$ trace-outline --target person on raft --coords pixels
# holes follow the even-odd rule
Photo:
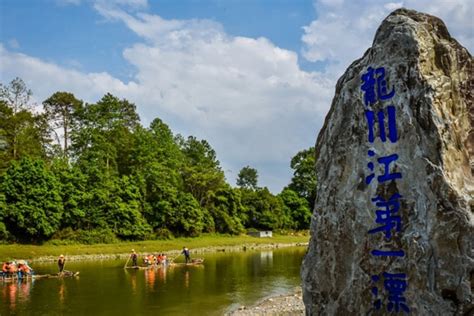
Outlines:
[[[25,260],[21,260],[19,261],[18,262],[18,276],[20,280],[23,276],[27,276],[33,274],[33,270],[32,269]]]
[[[2,277],[4,278],[8,276],[9,276],[10,270],[10,265],[13,263],[9,262],[4,262],[2,266]]]
[[[156,257],[153,255],[152,254],[148,255],[148,256],[144,258],[144,263],[147,265],[156,265]]]
[[[137,262],[138,258],[138,257],[134,249],[132,249],[132,253],[131,253],[130,257],[132,260],[132,266],[138,266]]]
[[[64,269],[65,262],[65,258],[64,255],[60,255],[58,261],[58,263],[59,273],[63,273]]]
[[[184,254],[185,258],[185,262],[187,263],[191,262],[190,253],[188,248],[184,247],[183,246],[183,250],[181,254]]]
[[[5,275],[7,277],[12,277],[16,274],[18,274],[18,267],[16,262],[14,261],[10,261],[12,262],[7,262],[5,265],[6,272]]]

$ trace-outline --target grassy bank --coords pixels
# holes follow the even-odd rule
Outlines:
[[[0,245],[0,261],[15,259],[32,259],[51,256],[55,257],[61,254],[69,256],[94,255],[104,255],[129,253],[132,248],[140,253],[155,252],[166,252],[172,250],[177,250],[185,246],[191,249],[213,247],[227,247],[245,245],[251,245],[299,243],[308,242],[309,236],[275,235],[271,238],[257,238],[244,235],[236,236],[214,235],[204,235],[200,237],[192,238],[176,238],[169,240],[160,240],[133,242],[123,242],[111,244],[79,245],[32,245],[15,244],[9,245]]]

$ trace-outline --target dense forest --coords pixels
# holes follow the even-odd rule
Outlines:
[[[208,142],[192,136],[174,135],[167,124],[156,117],[147,128],[142,126],[134,104],[107,93],[95,104],[86,104],[71,93],[58,91],[42,102],[42,107],[33,105],[31,99],[32,93],[21,79],[17,78],[0,86],[0,240],[7,241],[40,243],[46,241],[57,241],[87,243],[168,238],[175,236],[198,236],[203,233],[239,234],[252,229],[307,229],[309,225],[316,181],[313,171],[314,159],[314,148],[303,150],[290,160],[294,175],[289,184],[276,196],[266,188],[258,187],[258,171],[247,165],[240,170],[235,187],[227,183],[216,154]]]

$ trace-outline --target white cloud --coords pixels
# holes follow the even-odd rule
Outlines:
[[[340,0],[334,3],[327,0],[315,1],[315,6],[318,18],[305,27],[302,39],[304,45],[303,56],[310,61],[325,61],[330,62],[326,73],[333,74],[335,78],[339,77],[352,61],[361,57],[366,49],[370,47],[376,30],[385,17],[392,11],[401,7],[413,9],[440,17],[446,24],[452,36],[471,51],[474,47],[473,5],[469,5],[468,0],[409,0],[397,2],[373,0],[354,1]]]
[[[22,54],[9,51],[0,43],[0,78],[1,82],[6,83],[17,76],[23,79],[32,90],[36,101],[40,102],[59,89],[74,92],[78,97],[90,102],[98,100],[106,91],[114,91],[127,94],[136,89],[137,85],[133,82],[126,84],[106,73],[90,73],[86,74],[75,70],[62,67],[55,64],[49,63],[37,58]]]
[[[94,6],[105,18],[121,21],[145,40],[126,49],[123,53],[125,59],[137,69],[132,82],[125,83],[106,73],[83,73],[76,70],[64,68],[26,55],[14,53],[2,48],[0,54],[3,81],[9,80],[11,75],[23,77],[31,88],[43,98],[57,90],[68,90],[89,101],[95,101],[104,93],[109,91],[117,96],[126,98],[137,104],[142,119],[146,124],[156,117],[164,118],[175,131],[207,139],[215,149],[230,182],[234,183],[239,169],[248,164],[259,168],[260,184],[268,186],[276,193],[288,183],[291,174],[289,166],[291,157],[297,152],[314,144],[315,138],[328,108],[333,88],[331,82],[319,74],[302,71],[298,65],[297,53],[279,48],[265,38],[232,37],[225,33],[221,25],[210,20],[166,20],[156,15],[140,13],[132,15],[116,7],[104,6],[99,2]]]
[[[402,5],[415,8],[415,1],[396,2],[369,0],[362,2],[338,0],[315,3],[318,18],[303,29],[304,57],[312,61],[329,61],[326,72],[307,72],[299,69],[297,53],[277,47],[266,38],[233,37],[225,33],[221,24],[210,20],[187,20],[165,19],[157,15],[140,12],[148,3],[141,0],[124,0],[104,1],[94,2],[94,8],[106,19],[123,23],[144,40],[125,49],[122,56],[137,70],[133,80],[126,83],[107,73],[86,73],[12,51],[0,44],[0,81],[5,82],[16,76],[23,77],[40,102],[57,90],[67,90],[90,102],[98,100],[107,91],[136,103],[145,125],[157,116],[168,122],[174,131],[207,139],[216,150],[230,182],[235,184],[235,178],[240,168],[248,164],[258,168],[261,182],[276,192],[288,183],[290,176],[289,159],[300,150],[313,145],[333,96],[335,80],[352,61],[360,57],[371,44],[376,28],[390,11]],[[468,2],[435,0],[418,9],[438,15],[444,19],[453,35],[472,50],[472,30]]]

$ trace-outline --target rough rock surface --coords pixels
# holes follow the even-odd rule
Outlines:
[[[351,65],[337,83],[335,95],[324,125],[318,137],[316,148],[317,158],[316,170],[318,177],[317,196],[311,226],[311,242],[301,270],[304,301],[307,315],[343,315],[388,314],[389,292],[383,283],[379,284],[371,278],[384,272],[406,274],[407,289],[402,294],[411,313],[415,315],[474,315],[473,281],[474,275],[474,112],[472,93],[474,79],[472,57],[468,51],[452,38],[443,22],[436,17],[405,9],[399,9],[390,14],[378,29],[372,46],[362,57]],[[372,144],[368,139],[368,122],[364,112],[370,108],[376,113],[389,105],[395,106],[398,138],[395,143],[377,137]],[[371,199],[380,196],[387,201],[396,191],[401,195],[399,211],[393,216],[400,216],[402,229],[391,228],[391,239],[383,232],[369,234],[368,230],[381,226],[375,222],[377,209]],[[369,68],[385,67],[388,93],[393,86],[395,93],[391,99],[379,100],[373,105],[365,106],[361,77]],[[367,155],[371,149],[379,156],[397,153],[399,159],[389,165],[391,173],[400,172],[402,178],[381,182],[375,179],[367,185],[365,179],[371,172],[367,164],[374,160]],[[377,256],[370,253],[375,249],[402,249],[405,257]],[[375,175],[384,175],[384,164],[375,164]],[[381,135],[376,123],[375,136]],[[380,299],[380,309],[374,304]],[[377,296],[371,291],[377,287]]]

